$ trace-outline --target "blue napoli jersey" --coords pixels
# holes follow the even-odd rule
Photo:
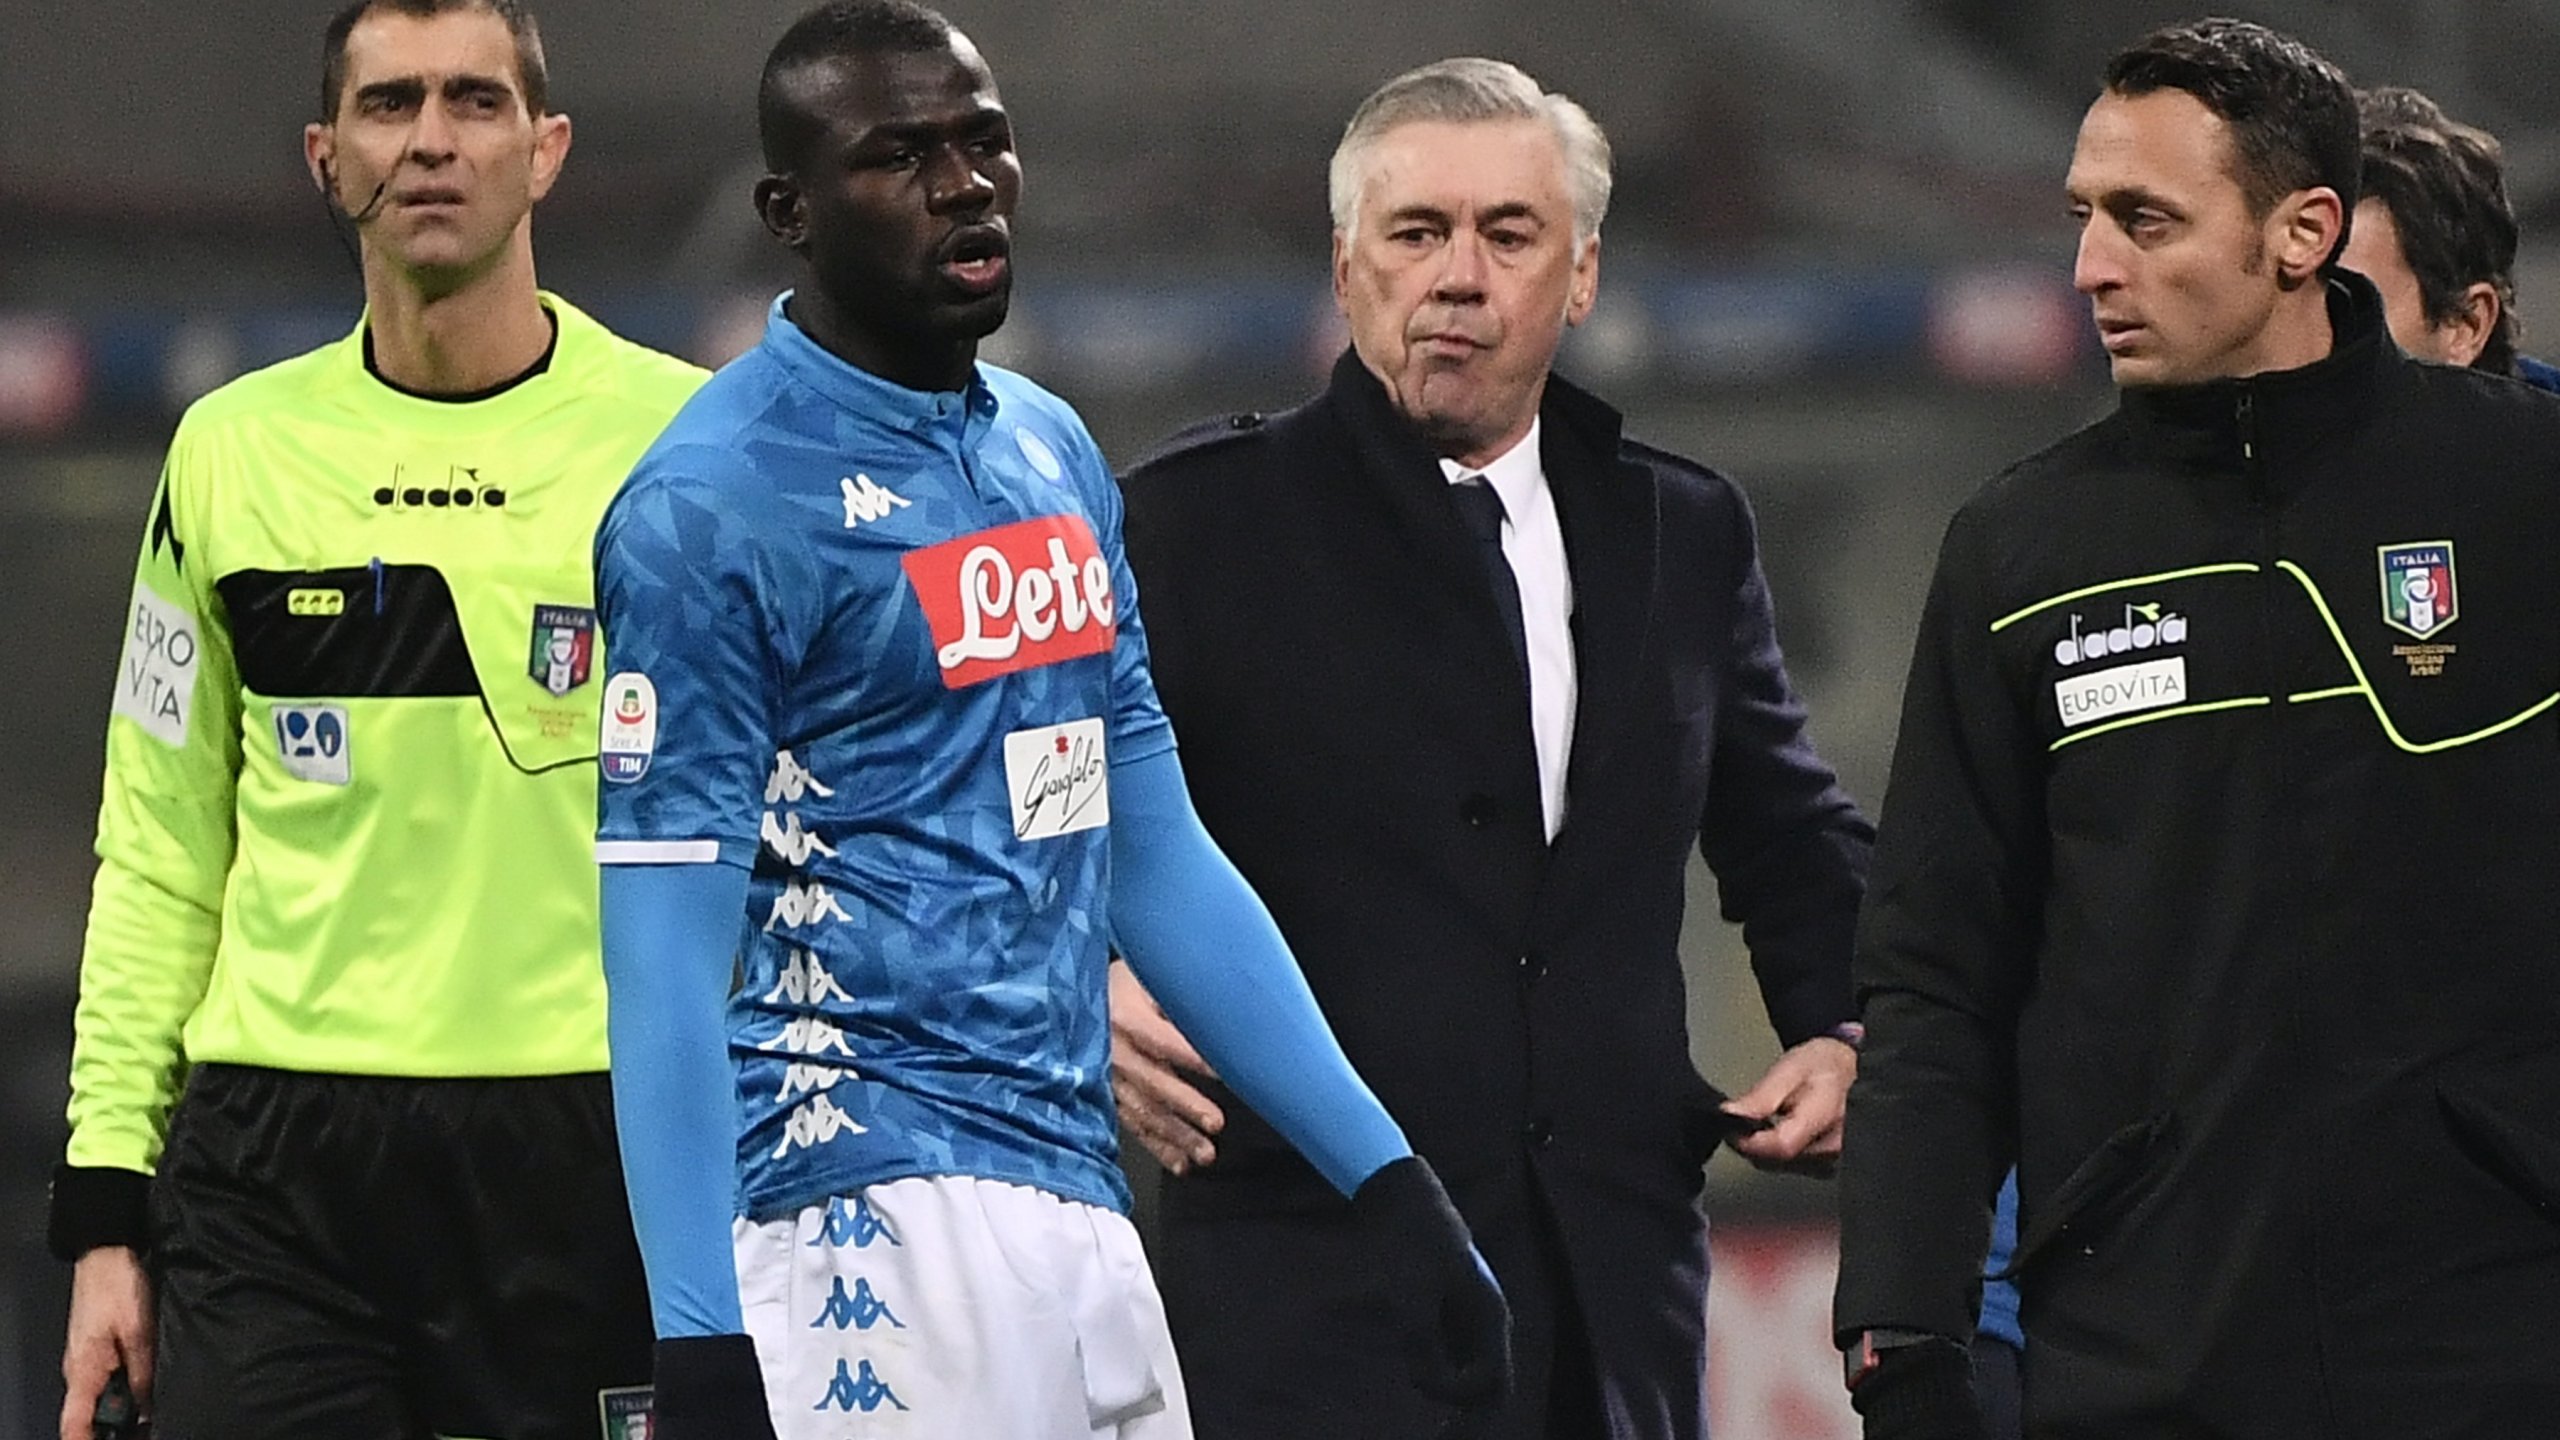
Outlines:
[[[613,671],[604,693],[599,858],[607,863],[730,862],[752,868],[728,1036],[738,1084],[741,1212],[759,1220],[896,1177],[958,1173],[1031,1185],[1075,1200],[1126,1208],[1109,1084],[1106,998],[1109,766],[1172,748],[1153,687],[1120,538],[1121,498],[1097,447],[1070,406],[1022,377],[982,364],[965,392],[911,392],[856,369],[818,347],[775,303],[762,342],[716,375],[676,417],[608,510],[597,539],[598,599]]]

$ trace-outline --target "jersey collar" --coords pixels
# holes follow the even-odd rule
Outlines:
[[[893,430],[921,434],[966,427],[973,420],[983,422],[997,407],[996,396],[986,382],[983,365],[973,364],[969,382],[962,390],[922,391],[900,386],[853,365],[823,348],[784,312],[793,291],[785,291],[770,304],[763,344],[783,367],[808,387],[838,404],[857,419]]]

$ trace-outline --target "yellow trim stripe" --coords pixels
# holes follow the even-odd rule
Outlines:
[[[2036,613],[2094,595],[2113,590],[2214,574],[2258,573],[2263,567],[2253,562],[2226,562],[2116,580],[2083,587],[2027,606],[1993,622],[1989,629],[1995,634]]]
[[[2556,692],[2508,719],[2470,733],[2424,743],[2410,741],[2399,732],[2388,715],[2348,643],[2318,585],[2300,566],[2288,560],[2279,560],[2278,567],[2293,576],[2307,592],[2358,682],[2355,689],[2362,691],[2387,738],[2405,753],[2421,755],[2455,748],[2489,738],[2526,723],[2560,703],[2560,692]]]
[[[2267,696],[2251,696],[2166,708],[2125,717],[2099,724],[2088,729],[2064,735],[2048,746],[2049,753],[2081,740],[2155,721],[2232,709],[2268,706],[2274,702]]]
[[[2334,698],[2368,694],[2367,688],[2360,684],[2333,687],[2329,689],[2296,693],[2286,697],[2288,703],[2299,704]]]

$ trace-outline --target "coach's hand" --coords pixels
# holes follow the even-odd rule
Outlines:
[[[1177,1175],[1214,1161],[1217,1153],[1212,1139],[1224,1126],[1223,1112],[1187,1077],[1214,1077],[1214,1071],[1166,1016],[1125,962],[1114,960],[1109,967],[1109,1006],[1112,1036],[1113,1091],[1121,1122],[1167,1171]]]
[[[1968,1349],[1952,1340],[1934,1339],[1880,1350],[1874,1362],[1852,1384],[1849,1398],[1864,1422],[1864,1440],[1987,1440],[1987,1428],[1972,1386]]]
[[[97,1404],[115,1371],[123,1369],[140,1413],[148,1416],[154,1360],[154,1314],[151,1284],[135,1251],[119,1244],[89,1248],[75,1264],[67,1337],[62,1367],[67,1392],[59,1423],[61,1440],[92,1440]]]
[[[736,1334],[662,1339],[656,1343],[651,1440],[774,1440],[775,1435],[752,1338]]]
[[[1511,1387],[1510,1314],[1498,1285],[1474,1247],[1469,1230],[1424,1159],[1410,1155],[1383,1166],[1362,1183],[1350,1201],[1356,1218],[1374,1240],[1374,1258],[1414,1364],[1416,1386],[1432,1397],[1470,1409],[1499,1405]]]
[[[1825,1036],[1806,1040],[1785,1051],[1756,1084],[1724,1106],[1734,1113],[1768,1121],[1768,1127],[1729,1141],[1736,1152],[1761,1169],[1826,1176],[1834,1170],[1840,1153],[1847,1094],[1857,1075],[1858,1053],[1841,1040]]]

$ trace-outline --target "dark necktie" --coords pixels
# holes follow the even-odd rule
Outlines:
[[[1501,547],[1501,530],[1506,512],[1500,497],[1481,475],[1471,475],[1447,487],[1465,526],[1478,542],[1479,554],[1524,677],[1528,669],[1523,611],[1516,577]]]

